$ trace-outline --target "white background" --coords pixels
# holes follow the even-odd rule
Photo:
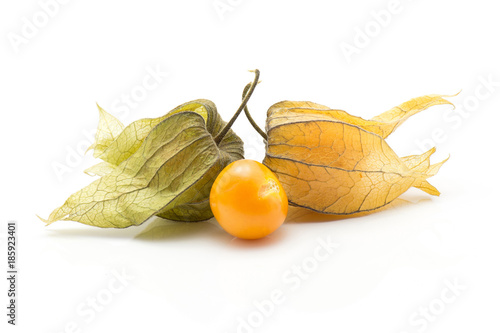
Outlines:
[[[1,49],[0,76],[2,208],[0,214],[2,237],[0,260],[6,276],[6,221],[18,222],[18,326],[6,325],[7,286],[5,277],[0,284],[1,324],[11,332],[299,332],[491,332],[499,330],[500,298],[498,194],[498,132],[500,97],[500,61],[498,9],[493,1],[407,1],[308,1],[220,0],[218,12],[213,1],[70,1],[57,7],[32,0],[1,3],[0,8]],[[231,238],[216,223],[180,224],[154,218],[138,227],[123,230],[99,229],[64,221],[45,227],[35,214],[45,217],[72,193],[94,180],[81,172],[95,162],[90,153],[82,157],[80,151],[90,144],[87,133],[95,129],[98,119],[96,102],[126,123],[140,118],[160,116],[179,104],[201,97],[214,101],[226,121],[238,107],[242,88],[254,77],[246,70],[260,68],[261,81],[248,105],[258,123],[264,126],[266,108],[281,100],[309,100],[369,118],[411,98],[427,94],[460,94],[449,99],[458,107],[436,106],[410,119],[387,141],[401,157],[437,145],[433,163],[452,156],[431,181],[443,194],[435,198],[417,190],[410,190],[390,209],[359,218],[336,219],[291,209],[287,223],[266,239],[250,242]],[[247,158],[262,160],[264,145],[244,117],[240,117],[233,127],[246,142]],[[155,87],[131,106],[124,105],[123,96],[140,92],[142,83],[154,70],[162,72]],[[317,246],[330,240],[339,245],[329,254],[321,249],[322,261],[314,256]],[[269,307],[271,295],[282,292],[281,303]],[[299,277],[293,270],[304,265],[309,272]],[[348,44],[357,51],[349,56],[341,50]],[[115,277],[118,273],[129,277],[121,285]]]

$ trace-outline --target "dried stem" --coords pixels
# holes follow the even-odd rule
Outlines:
[[[245,107],[253,92],[258,82],[260,74],[260,72],[257,68],[256,70],[250,71],[255,73],[255,77],[249,89],[237,111],[235,113],[231,119],[221,131],[214,139],[215,142],[218,146],[222,140],[238,117],[241,112]]]
[[[267,136],[265,132],[258,126],[251,116],[247,105],[245,105],[244,110],[246,116],[249,121],[255,130],[261,135],[263,139],[267,141]],[[247,84],[247,85],[244,89],[242,96],[243,99],[246,96],[247,92],[250,88],[250,84]]]

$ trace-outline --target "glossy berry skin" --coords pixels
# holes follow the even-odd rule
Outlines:
[[[236,237],[244,239],[256,239],[264,237],[276,230],[284,222],[288,209],[288,201],[284,190],[274,173],[262,164],[256,161],[244,159],[235,161],[223,169],[216,179],[212,187],[210,195],[210,206],[215,217],[224,230]]]

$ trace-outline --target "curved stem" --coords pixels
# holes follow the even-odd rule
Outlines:
[[[267,136],[265,132],[257,125],[251,116],[247,105],[245,105],[244,110],[246,116],[249,121],[255,130],[261,135],[263,139],[267,141]],[[246,94],[250,87],[250,84],[246,84],[248,85],[244,88],[242,96],[242,100],[246,95]]]
[[[258,82],[259,77],[261,72],[257,69],[253,71],[250,71],[255,73],[255,77],[249,89],[249,90],[238,109],[235,113],[231,119],[221,131],[214,139],[215,142],[218,146],[222,140],[229,130],[239,115],[246,105],[252,94]]]

